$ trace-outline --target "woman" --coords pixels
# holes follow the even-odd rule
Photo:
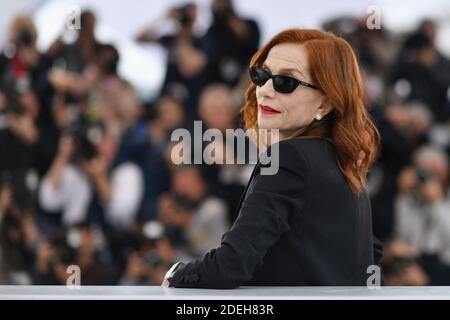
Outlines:
[[[188,288],[236,288],[241,285],[260,286],[333,286],[342,285],[349,286],[366,285],[368,277],[367,268],[379,261],[381,250],[375,250],[371,221],[371,206],[364,188],[366,174],[376,155],[379,142],[379,135],[363,104],[363,86],[355,55],[346,41],[331,34],[315,30],[292,29],[279,33],[252,57],[250,73],[253,84],[248,88],[243,114],[247,128],[279,129],[279,168],[275,175],[260,175],[261,163],[256,165],[238,210],[238,217],[231,229],[223,236],[221,246],[212,250],[200,260],[186,264],[177,264],[167,273],[165,286]]]

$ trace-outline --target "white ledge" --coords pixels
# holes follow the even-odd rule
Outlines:
[[[65,286],[0,286],[0,300],[27,300],[31,299],[44,300],[450,300],[450,287],[382,287],[378,289],[371,289],[364,287],[243,287],[232,290],[186,289],[164,288],[156,286],[83,286],[79,289],[70,289]]]

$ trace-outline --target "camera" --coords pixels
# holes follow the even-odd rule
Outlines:
[[[16,40],[16,46],[19,48],[25,48],[32,47],[34,41],[33,36],[28,30],[24,29],[20,30],[19,31]]]
[[[156,269],[159,267],[164,266],[165,262],[156,250],[150,250],[143,255],[143,258],[147,265],[148,266],[152,269]]]
[[[198,207],[199,203],[183,195],[182,195],[175,193],[171,193],[170,195],[178,211],[192,211],[196,209]]]
[[[392,261],[388,264],[384,266],[384,269],[387,274],[395,275],[399,275],[403,274],[406,269],[413,265],[417,263],[417,259],[413,257],[401,256],[392,256]]]
[[[62,263],[66,265],[73,264],[75,260],[76,256],[76,251],[72,248],[71,248],[67,242],[65,233],[59,230],[51,233],[47,236],[47,240],[53,249],[53,255],[51,259],[52,264],[54,265],[58,263]]]
[[[89,123],[85,123],[82,121],[76,121],[69,124],[64,130],[65,133],[71,136],[74,141],[75,145],[75,152],[74,156],[75,160],[90,160],[98,156],[98,152],[96,146],[101,134],[103,129],[100,123],[93,124]]]
[[[223,23],[227,21],[230,17],[235,16],[234,8],[233,7],[231,3],[231,1],[222,1],[220,4],[217,0],[216,2],[213,6],[213,17],[215,21],[221,22]]]
[[[12,194],[12,200],[14,204],[21,211],[19,212],[24,212],[32,207],[32,196],[25,183],[25,173],[21,170],[6,170],[0,173],[0,188],[7,187],[11,188]]]
[[[191,3],[187,3],[189,4],[186,4],[177,8],[176,10],[178,14],[178,19],[180,23],[183,27],[191,25],[194,21],[194,17],[192,15],[190,11],[193,6],[195,6],[195,4]]]
[[[1,88],[0,88],[5,100],[5,104],[3,110],[2,108],[1,113],[5,114],[18,115],[22,115],[26,113],[26,109],[21,100],[22,95],[30,90],[31,85],[30,82],[30,78],[26,75],[24,75],[19,78],[15,79],[9,79],[4,83],[3,83]]]
[[[420,185],[424,184],[432,178],[434,177],[434,174],[430,171],[420,168],[415,168],[415,171],[417,179]]]
[[[19,99],[18,95],[7,95],[6,98],[7,100],[6,105],[3,111],[4,114],[7,114],[19,116],[24,114],[26,113],[26,109],[25,108],[19,100]]]

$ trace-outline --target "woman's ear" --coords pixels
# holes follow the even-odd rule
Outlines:
[[[324,97],[324,98],[321,105],[319,107],[317,112],[320,117],[320,118],[324,118],[327,114],[333,110],[333,107],[330,101],[327,97]]]

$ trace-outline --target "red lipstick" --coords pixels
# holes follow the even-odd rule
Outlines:
[[[279,114],[280,112],[266,105],[259,105],[259,107],[261,111],[262,114],[268,115],[272,115]]]

